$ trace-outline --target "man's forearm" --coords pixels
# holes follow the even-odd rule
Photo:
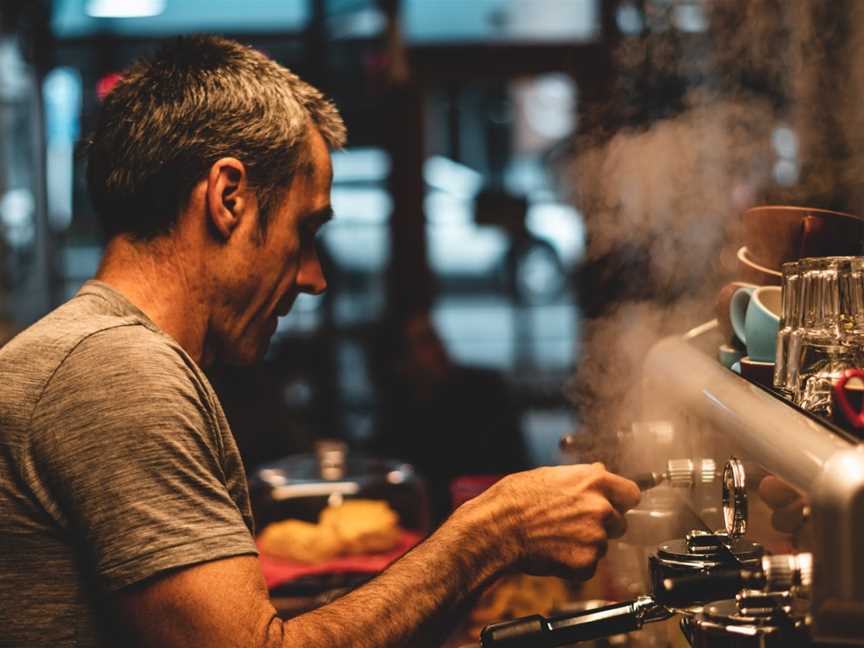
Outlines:
[[[495,534],[479,505],[469,502],[425,542],[414,549],[374,580],[328,605],[271,628],[273,644],[283,646],[372,648],[437,645],[452,626],[453,621],[469,599],[489,581],[496,571],[508,564],[507,547],[498,546]]]
[[[625,528],[623,514],[639,502],[639,489],[634,483],[611,474],[598,464],[550,467],[509,475],[458,509],[436,533],[371,582],[324,607],[283,623],[267,597],[267,590],[258,559],[252,555],[232,556],[177,569],[116,593],[118,624],[127,628],[141,647],[242,646],[261,648],[385,648],[429,646],[440,642],[459,620],[459,613],[495,574],[510,567],[582,578],[590,577],[609,537],[620,537]]]

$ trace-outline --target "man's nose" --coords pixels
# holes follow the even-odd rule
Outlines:
[[[311,252],[304,255],[298,275],[298,285],[303,292],[316,295],[321,294],[327,289],[327,282],[320,261],[316,252]]]

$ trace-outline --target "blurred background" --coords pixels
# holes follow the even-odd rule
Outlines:
[[[103,242],[84,188],[84,163],[79,153],[103,98],[124,68],[164,38],[189,33],[220,33],[254,45],[326,92],[338,105],[350,130],[348,147],[334,154],[333,220],[319,237],[331,289],[321,297],[303,296],[281,323],[265,362],[258,367],[210,369],[248,466],[312,448],[316,438],[335,437],[360,450],[414,461],[424,473],[487,474],[559,461],[557,439],[584,424],[612,428],[644,349],[659,335],[709,318],[704,302],[731,273],[728,251],[738,213],[756,201],[793,195],[812,206],[856,210],[859,186],[838,171],[856,122],[825,119],[857,86],[844,64],[857,41],[855,2],[659,0],[85,0],[3,0],[0,4],[0,340],[9,337],[72,295],[96,269]],[[836,76],[808,75],[808,63]]]
[[[84,188],[84,161],[78,153],[105,95],[124,67],[168,36],[204,32],[225,34],[255,46],[330,94],[341,110],[351,133],[347,149],[334,154],[333,221],[321,234],[320,244],[327,263],[330,291],[323,297],[302,296],[291,316],[282,320],[264,366],[241,370],[215,369],[213,374],[249,464],[308,448],[317,436],[337,436],[360,448],[381,446],[384,427],[409,426],[408,414],[385,412],[394,399],[384,393],[398,374],[422,382],[426,373],[445,372],[479,394],[475,399],[442,395],[439,405],[460,410],[505,406],[513,445],[529,440],[522,463],[551,462],[559,433],[572,427],[572,411],[560,393],[578,357],[579,321],[572,281],[584,251],[584,225],[579,211],[565,200],[555,176],[555,159],[577,124],[579,95],[604,66],[603,6],[594,0],[412,0],[399,3],[370,0],[255,0],[248,2],[177,0],[4,0],[0,14],[0,212],[3,334],[8,337],[72,295],[97,267],[103,242]]]

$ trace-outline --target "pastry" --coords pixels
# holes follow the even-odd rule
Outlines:
[[[295,519],[289,519],[268,525],[258,537],[258,541],[261,551],[268,555],[287,560],[308,563],[320,563],[331,559],[342,553],[342,542],[330,528]]]
[[[345,500],[341,505],[326,508],[320,513],[319,524],[332,530],[341,540],[344,553],[353,554],[384,552],[394,548],[398,543],[400,535],[397,515],[384,500]]]
[[[262,552],[270,556],[286,560],[308,563],[321,563],[339,556],[386,552],[398,545],[401,533],[398,523],[398,516],[385,501],[357,499],[345,501],[337,506],[328,506],[320,513],[318,525],[295,519],[289,519],[268,525],[258,537],[258,543]]]

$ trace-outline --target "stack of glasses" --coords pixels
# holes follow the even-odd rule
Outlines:
[[[773,385],[796,404],[809,411],[830,417],[832,413],[832,388],[847,369],[864,367],[864,257],[815,257],[782,264],[782,308],[777,341]]]

